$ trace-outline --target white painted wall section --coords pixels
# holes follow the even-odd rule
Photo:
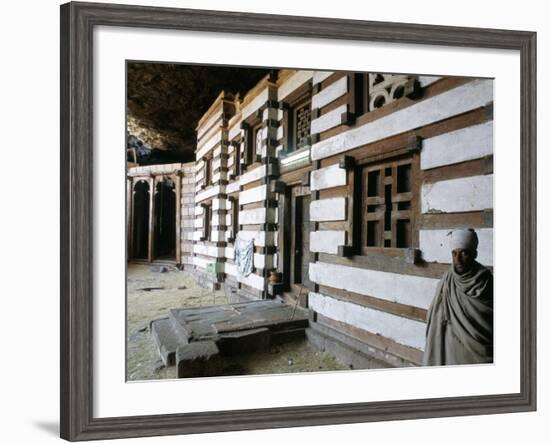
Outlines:
[[[310,249],[312,252],[316,252],[333,254],[337,254],[339,245],[344,245],[346,238],[346,231],[340,231],[324,230],[322,231],[314,231],[310,232]]]
[[[238,123],[233,126],[229,129],[228,136],[228,140],[232,140],[236,137],[241,133],[240,123],[240,119],[238,122]]]
[[[310,181],[311,179],[310,188],[312,190],[320,190],[339,186],[343,186],[347,184],[347,171],[339,167],[338,163],[324,168],[312,171]]]
[[[346,75],[321,91],[317,94],[313,95],[312,100],[312,109],[320,108],[330,103],[340,97],[344,95],[348,92],[348,79]]]
[[[253,238],[255,246],[265,246],[266,244],[266,232],[264,231],[239,231],[238,234],[239,237],[245,240],[252,240]]]
[[[446,212],[463,212],[476,211],[493,208],[493,174],[490,175],[467,177],[441,181],[433,183],[423,184],[421,192],[422,210],[423,213]]]
[[[239,224],[245,225],[248,224],[258,224],[266,222],[266,208],[259,208],[255,209],[251,209],[245,210],[239,212]]]
[[[335,221],[346,220],[346,197],[338,197],[334,198],[324,199],[312,201],[310,205],[310,221]]]
[[[422,350],[424,349],[426,327],[425,323],[418,321],[405,318],[345,301],[340,300],[318,293],[310,292],[308,300],[310,308],[319,313],[331,319],[345,323],[366,331],[386,337],[407,346]]]
[[[266,165],[262,165],[240,176],[239,183],[240,185],[244,185],[262,178],[266,175],[267,167]]]
[[[221,112],[216,112],[203,124],[198,128],[197,132],[197,136],[199,139],[203,138],[204,134],[206,134],[218,120],[221,120],[222,114]]]
[[[242,115],[242,120],[245,120],[249,116],[255,112],[262,106],[263,106],[268,99],[268,89],[266,88],[261,92],[247,105],[243,109],[241,113]]]
[[[468,127],[426,139],[422,142],[421,161],[421,169],[428,169],[446,165],[458,163],[483,157],[493,153],[493,121],[489,121],[482,124]]]
[[[475,80],[464,85],[457,87],[433,97],[424,100],[404,109],[400,110],[361,126],[317,143],[312,146],[311,159],[317,160],[348,151],[357,147],[367,144],[448,118],[489,104],[493,99],[493,82],[489,80]]]
[[[239,193],[239,204],[242,205],[250,203],[258,202],[266,200],[267,190],[267,185],[262,185],[257,187],[246,190]]]
[[[313,71],[304,71],[300,70],[294,74],[289,78],[282,84],[278,87],[278,100],[280,101],[285,99],[288,95],[308,81],[313,78]]]
[[[454,229],[450,229],[434,230],[419,230],[419,243],[423,259],[428,262],[452,263],[451,252],[449,242],[450,237],[448,234]],[[479,240],[477,261],[486,266],[493,266],[493,228],[479,228],[474,231],[476,231]]]
[[[329,112],[323,115],[318,118],[311,121],[311,134],[319,133],[340,125],[341,123],[341,115],[347,111],[347,105],[344,104]]]
[[[329,77],[335,72],[331,71],[314,71],[313,76],[313,84],[321,83],[323,81]]]
[[[318,284],[346,290],[406,305],[427,309],[434,297],[438,279],[357,268],[319,262],[309,264],[309,278]]]

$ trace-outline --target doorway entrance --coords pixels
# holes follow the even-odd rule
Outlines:
[[[307,298],[310,283],[309,276],[309,247],[310,225],[309,209],[311,201],[309,187],[299,184],[287,187],[281,202],[281,215],[282,229],[280,233],[280,240],[282,256],[281,270],[287,294],[293,301],[299,300],[300,305],[307,306]]]
[[[132,246],[132,257],[135,259],[148,259],[148,246],[149,242],[148,238],[149,234],[149,223],[150,191],[149,184],[145,181],[138,181],[134,187],[133,205]]]
[[[176,187],[174,182],[170,179],[164,179],[156,185],[155,195],[154,240],[154,259],[173,261],[176,259]]]

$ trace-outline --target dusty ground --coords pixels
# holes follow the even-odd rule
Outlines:
[[[159,357],[149,330],[149,321],[167,316],[170,309],[228,303],[223,291],[210,291],[196,286],[191,275],[175,268],[163,273],[154,273],[149,270],[149,266],[132,264],[128,268],[127,323],[127,380],[163,379],[176,378],[175,366],[156,368]],[[305,340],[275,346],[264,352],[243,356],[237,356],[230,360],[226,375],[266,374],[321,371],[347,369],[327,353],[318,351]]]

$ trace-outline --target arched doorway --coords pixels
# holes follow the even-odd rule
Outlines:
[[[149,223],[149,204],[150,192],[149,185],[145,180],[140,180],[134,185],[133,210],[133,235],[132,244],[133,258],[138,259],[148,259],[148,245]]]
[[[155,197],[154,240],[154,258],[161,260],[176,260],[176,185],[171,179],[167,178],[156,184]]]

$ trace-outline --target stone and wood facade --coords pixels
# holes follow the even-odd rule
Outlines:
[[[310,311],[309,339],[338,355],[340,359],[355,367],[409,366],[421,364],[424,344],[426,314],[440,277],[448,268],[451,257],[446,245],[446,234],[454,228],[474,227],[480,240],[478,261],[489,267],[493,267],[493,82],[485,79],[295,70],[278,70],[265,77],[242,98],[222,92],[197,124],[196,163],[184,165],[182,175],[175,172],[149,175],[139,167],[129,170],[129,190],[133,190],[130,212],[140,205],[138,186],[155,189],[168,178],[176,184],[176,200],[183,202],[183,181],[193,186],[193,199],[185,206],[186,224],[179,214],[177,259],[193,272],[200,284],[211,288],[223,286],[231,302],[279,298]],[[254,270],[245,278],[237,273],[233,250],[237,235],[254,241]],[[155,259],[155,237],[149,220],[148,260]],[[138,237],[134,214],[129,219],[129,242]]]

